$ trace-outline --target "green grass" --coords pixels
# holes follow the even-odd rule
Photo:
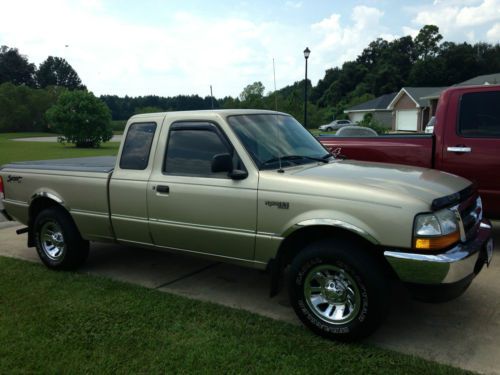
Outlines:
[[[17,161],[52,159],[94,156],[116,155],[120,144],[116,142],[110,142],[102,144],[100,148],[96,149],[80,149],[71,144],[62,145],[56,142],[27,142],[13,141],[14,138],[22,138],[46,136],[58,136],[50,133],[0,133],[0,166],[7,163]]]
[[[297,373],[374,374],[458,374],[467,372],[446,366],[366,345],[348,345],[331,342],[314,336],[304,328],[258,316],[254,314],[209,303],[201,302],[103,278],[76,273],[52,272],[37,264],[0,257],[0,374],[27,373],[140,373],[145,374],[168,373],[232,373],[293,374]]]

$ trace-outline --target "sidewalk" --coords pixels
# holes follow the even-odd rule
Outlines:
[[[495,230],[496,244],[493,264],[482,272],[463,296],[451,302],[440,304],[426,304],[412,301],[404,289],[396,291],[393,300],[392,312],[385,324],[367,341],[376,345],[471,370],[489,374],[500,374],[500,257],[500,223],[496,223]],[[197,299],[210,301],[231,307],[243,309],[276,319],[283,320],[295,324],[299,323],[288,303],[288,299],[285,290],[273,299],[269,298],[269,276],[258,271],[187,256],[127,247],[111,244],[94,244],[87,263],[81,272],[99,275]],[[26,235],[17,236],[15,232],[16,227],[0,228],[0,255],[22,259],[39,263],[35,250],[26,248]]]

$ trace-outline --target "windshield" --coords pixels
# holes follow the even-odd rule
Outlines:
[[[291,116],[276,114],[253,114],[249,115],[238,115],[229,117],[228,121],[232,129],[236,134],[256,164],[261,169],[271,169],[278,168],[281,158],[281,166],[285,167],[309,163],[326,162],[331,156],[321,144],[299,123]]]

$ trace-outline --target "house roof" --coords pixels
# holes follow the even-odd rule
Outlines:
[[[478,76],[473,78],[457,84],[456,86],[461,86],[478,85],[499,84],[500,84],[500,73],[495,73],[493,74],[484,75]]]
[[[356,105],[345,110],[344,113],[355,112],[361,112],[381,110],[382,111],[387,110],[387,107],[397,94],[397,91],[392,93],[383,95],[376,98],[360,104]]]
[[[403,87],[397,94],[389,104],[387,108],[389,109],[393,109],[398,100],[405,94],[409,96],[414,102],[416,107],[428,107],[428,102],[426,99],[426,97],[438,91],[441,91],[446,88],[440,87]]]
[[[454,85],[451,87],[460,86],[486,85],[496,84],[500,84],[500,73],[493,73],[495,74],[481,75],[473,78]],[[434,92],[428,95],[421,97],[422,100],[434,99],[438,99],[445,88],[441,88],[441,89]]]

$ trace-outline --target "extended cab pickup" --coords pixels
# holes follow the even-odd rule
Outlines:
[[[439,100],[433,134],[394,134],[371,137],[349,137],[319,136],[320,142],[331,150],[337,149],[340,153],[350,159],[404,164],[437,169],[464,177],[476,183],[483,201],[485,216],[495,220],[500,218],[500,85],[491,86],[453,87],[443,92]]]
[[[278,292],[281,274],[286,274],[291,304],[301,320],[316,333],[333,339],[352,340],[368,335],[379,325],[388,311],[391,282],[399,280],[417,289],[430,289],[442,299],[459,296],[490,259],[492,252],[491,225],[482,215],[481,197],[467,179],[433,170],[386,164],[337,160],[306,130],[289,115],[272,111],[226,110],[148,114],[134,116],[128,122],[118,157],[22,162],[5,165],[0,171],[0,192],[7,216],[27,225],[28,246],[34,246],[44,264],[53,269],[73,269],[85,262],[89,249],[89,241],[106,241],[198,255],[268,271],[271,275],[271,294]]]

